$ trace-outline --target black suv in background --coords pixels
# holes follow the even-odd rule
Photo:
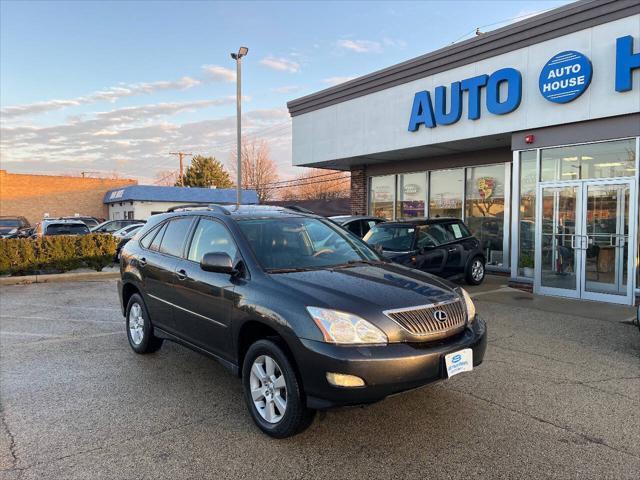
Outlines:
[[[387,258],[397,263],[453,280],[464,278],[468,284],[479,285],[484,280],[486,260],[479,241],[472,235],[467,227],[461,220],[452,218],[436,218],[432,219],[413,219],[381,223],[372,228],[365,236],[363,240],[378,250]]]
[[[156,352],[167,338],[217,359],[242,379],[246,402],[253,420],[264,432],[275,437],[288,437],[309,426],[316,409],[375,402],[391,395],[471,370],[482,362],[486,346],[486,325],[476,314],[472,300],[463,289],[436,277],[384,260],[365,243],[325,218],[284,208],[263,206],[215,207],[178,211],[154,216],[122,250],[118,287],[130,347],[137,353]]]
[[[12,238],[25,237],[30,234],[31,227],[27,219],[21,216],[0,216],[0,238]]]
[[[329,219],[340,225],[353,233],[360,238],[362,238],[368,233],[371,228],[380,223],[386,221],[383,218],[360,215],[340,215],[338,216],[331,216]]]

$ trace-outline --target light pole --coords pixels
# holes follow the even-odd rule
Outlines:
[[[241,61],[242,57],[246,56],[248,52],[248,47],[240,47],[237,53],[231,53],[231,57],[236,61],[237,73],[236,84],[237,82],[237,160],[237,199],[236,203],[239,208],[241,201],[242,175],[241,156]]]

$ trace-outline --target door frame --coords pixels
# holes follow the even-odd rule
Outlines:
[[[535,237],[534,288],[534,293],[545,295],[550,295],[571,298],[580,298],[580,292],[581,281],[580,276],[583,269],[581,264],[582,260],[582,256],[577,254],[574,248],[574,272],[576,276],[576,284],[575,289],[568,289],[546,286],[542,286],[542,224],[543,200],[542,193],[545,188],[558,188],[575,187],[576,191],[576,197],[575,224],[572,245],[574,244],[575,238],[580,236],[582,232],[582,222],[580,222],[583,198],[582,191],[582,181],[552,181],[550,182],[538,183],[536,191],[536,214]]]
[[[634,286],[635,280],[636,237],[638,228],[638,193],[636,189],[636,183],[633,178],[619,178],[615,179],[599,179],[539,182],[536,189],[536,211],[535,246],[534,294],[550,295],[630,305],[634,304],[635,294]],[[588,187],[592,185],[596,186],[617,185],[624,185],[629,187],[629,221],[627,260],[627,276],[626,295],[621,295],[586,291],[586,241],[587,205]],[[576,278],[576,289],[568,289],[543,286],[541,281],[542,267],[542,218],[543,200],[542,193],[545,188],[560,188],[562,187],[576,187],[576,195],[575,228],[572,241],[574,248],[574,267]]]
[[[637,226],[635,220],[638,216],[635,183],[632,179],[622,180],[611,179],[609,180],[584,180],[582,189],[583,203],[584,207],[581,216],[581,229],[584,230],[587,223],[587,209],[588,187],[593,186],[619,185],[628,186],[629,190],[628,222],[629,226],[627,242],[627,282],[625,295],[597,292],[589,292],[586,288],[586,273],[584,269],[586,265],[586,248],[581,248],[581,253],[583,269],[581,273],[580,287],[581,293],[581,298],[588,300],[601,301],[611,303],[616,303],[630,305],[634,304],[634,296],[635,257],[636,233]],[[619,215],[618,220],[617,229],[620,225],[624,226],[624,219]],[[616,260],[619,264],[616,268],[624,268],[624,262]],[[622,275],[624,270],[619,270],[616,275]],[[621,205],[618,203],[617,208],[619,214]],[[582,236],[586,237],[587,233],[583,231]]]

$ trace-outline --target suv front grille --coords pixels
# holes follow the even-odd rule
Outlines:
[[[466,323],[466,313],[465,308],[461,300],[457,299],[453,301],[430,305],[390,310],[384,311],[385,315],[392,319],[411,334],[419,336],[441,337],[450,333],[454,333],[463,329]]]

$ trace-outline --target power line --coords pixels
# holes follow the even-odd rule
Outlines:
[[[180,175],[179,180],[180,186],[184,186],[184,182],[183,177],[184,173],[183,162],[183,158],[186,156],[194,157],[192,153],[185,153],[180,151],[178,152],[172,152],[168,153],[171,155],[175,155],[179,157],[179,169]]]
[[[275,185],[287,183],[297,182],[301,182],[310,180],[318,178],[330,176],[341,175],[346,172],[339,171],[307,177],[303,178],[299,178],[290,180],[286,180],[273,182],[270,182],[266,185]]]

